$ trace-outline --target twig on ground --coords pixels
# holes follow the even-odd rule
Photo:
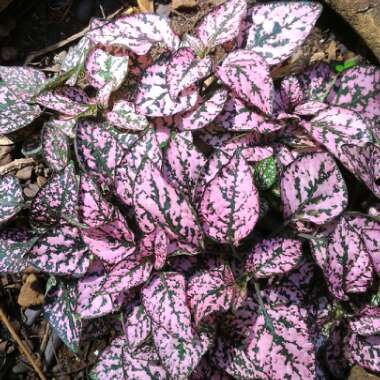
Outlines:
[[[16,342],[19,348],[21,353],[25,356],[32,366],[33,368],[36,372],[41,380],[47,380],[41,369],[29,350],[18,335],[16,331],[4,312],[2,308],[0,306],[0,319],[9,332],[12,337]]]
[[[34,159],[32,158],[20,158],[22,159],[17,159],[9,163],[2,166],[0,166],[0,175],[3,175],[15,170],[19,170],[25,167],[32,165],[36,163]]]

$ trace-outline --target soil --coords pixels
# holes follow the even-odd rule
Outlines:
[[[22,65],[31,53],[63,40],[86,27],[91,17],[99,17],[110,14],[123,6],[127,8],[138,5],[133,1],[109,0],[13,0],[7,8],[0,13],[0,65]],[[35,357],[41,358],[44,374],[50,379],[86,379],[89,367],[96,359],[96,354],[106,346],[111,336],[102,332],[101,326],[96,326],[97,339],[93,343],[84,345],[76,355],[54,339],[42,316],[41,307],[47,276],[35,273],[29,273],[23,277],[19,275],[11,276],[0,276],[0,300],[10,320]],[[360,60],[375,63],[376,59],[360,37],[333,11],[326,9],[312,34],[308,38],[302,49],[295,53],[281,69],[277,69],[275,75],[279,77],[296,72],[316,61],[339,62],[356,57]],[[191,31],[199,19],[213,6],[222,0],[194,1],[175,0],[175,9],[171,11],[171,1],[155,1],[156,12],[170,15],[173,28],[179,35]],[[20,355],[17,348],[6,329],[0,323],[0,379],[37,379],[32,369]],[[30,199],[46,181],[50,173],[42,162],[33,162],[23,166],[16,166],[10,171],[17,175],[23,186],[26,197]],[[36,136],[35,129],[31,128],[31,132],[22,133],[12,137],[13,141],[0,136],[0,169],[22,157],[21,151],[24,142]],[[38,57],[32,61],[32,65],[54,71],[55,63],[69,46]],[[353,380],[377,378],[356,367],[352,371],[349,379]],[[111,319],[109,323],[114,323],[116,332],[120,327],[119,323]]]

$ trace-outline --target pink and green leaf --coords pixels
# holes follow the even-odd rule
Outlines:
[[[6,222],[12,218],[22,209],[24,204],[24,200],[22,188],[19,181],[15,176],[8,174],[0,177],[0,224]]]

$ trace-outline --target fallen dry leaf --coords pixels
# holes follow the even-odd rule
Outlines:
[[[148,13],[153,13],[154,11],[154,4],[153,0],[137,0],[138,6],[140,8],[141,12]]]
[[[44,295],[41,290],[39,282],[37,276],[34,274],[29,274],[26,279],[20,290],[17,302],[21,307],[26,308],[31,306],[35,306],[43,304],[44,299]]]
[[[198,5],[198,0],[172,0],[172,9],[176,9],[182,7],[184,7],[189,8],[194,7]]]

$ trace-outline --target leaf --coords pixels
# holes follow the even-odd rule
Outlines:
[[[50,129],[51,128],[55,128],[62,132],[64,135],[71,139],[75,139],[75,130],[76,122],[78,122],[74,119],[64,120],[66,119],[52,119],[45,123],[45,125],[48,125]]]
[[[79,88],[66,86],[55,90],[40,93],[35,99],[36,103],[53,110],[68,116],[76,117],[89,115],[90,116],[96,116],[96,105],[91,103],[90,99],[84,91]]]
[[[159,226],[164,229],[168,237],[193,246],[195,251],[203,246],[203,239],[202,232],[196,218],[195,212],[185,198],[181,197],[177,191],[170,185],[165,180],[156,166],[150,161],[144,161],[136,177],[134,186],[133,203],[136,215],[136,219],[141,230],[146,233],[152,232],[154,228]]]
[[[327,248],[326,261],[323,269],[330,291],[336,298],[344,300],[348,299],[347,293],[363,293],[368,289],[372,282],[373,272],[373,268],[371,264],[371,254],[378,255],[380,251],[377,248],[377,252],[371,250],[371,246],[366,244],[366,229],[373,229],[375,223],[362,217],[355,217],[343,215],[339,220],[334,230],[330,236]]]
[[[198,59],[194,52],[188,48],[181,48],[172,55],[168,64],[166,72],[166,78],[169,88],[169,94],[173,100],[177,99],[178,95],[184,90],[205,77],[211,73],[212,65],[212,59],[208,56],[201,59]]]
[[[355,363],[368,370],[377,372],[380,371],[380,336],[376,335],[365,337],[355,334],[350,334],[347,339],[347,355],[351,360],[351,362]]]
[[[322,10],[321,4],[300,1],[295,3],[281,2],[275,2],[267,4],[260,4],[253,7],[252,12],[252,25],[248,33],[246,48],[255,52],[264,57],[268,64],[273,65],[280,63],[292,55],[302,44],[313,28]]]
[[[223,244],[232,244],[238,247],[240,240],[248,236],[255,226],[259,215],[259,201],[258,192],[254,184],[252,173],[248,164],[240,152],[237,152],[225,167],[223,167],[214,179],[209,183],[205,189],[198,209],[204,230],[208,236]]]
[[[380,149],[376,144],[368,143],[363,146],[359,146],[352,144],[342,145],[342,151],[345,157],[346,167],[372,191],[374,195],[380,198],[380,186],[378,183],[378,179],[380,176],[379,162],[380,158]]]
[[[119,210],[115,208],[114,212],[113,219],[106,223],[98,226],[82,230],[82,238],[92,253],[108,264],[112,265],[117,263],[135,252],[136,247],[134,243],[134,236],[123,216]]]
[[[16,96],[12,94],[6,86],[0,82],[0,134],[7,134],[15,131],[28,125],[41,114],[42,111],[38,105],[29,104],[19,100]]]
[[[294,113],[300,116],[314,116],[328,108],[328,104],[320,102],[316,100],[312,100],[298,105],[294,108]]]
[[[378,335],[380,332],[380,309],[376,307],[370,306],[365,306],[363,310],[360,311],[359,315],[356,316],[349,321],[349,325],[351,330],[355,333],[361,336],[365,336]]]
[[[79,209],[82,221],[89,227],[100,227],[112,221],[116,213],[114,206],[105,199],[96,183],[89,174],[83,174],[80,179],[79,202]]]
[[[345,144],[355,144],[361,146],[368,142],[372,141],[371,133],[367,125],[361,117],[353,111],[338,107],[331,107],[323,111],[322,111],[313,118],[310,123],[301,123],[302,127],[318,142],[322,144],[347,167],[347,159],[342,151],[342,146]]]
[[[146,69],[143,73],[137,89],[135,99],[136,111],[140,114],[153,117],[162,116],[170,116],[190,109],[195,106],[198,98],[198,94],[194,86],[191,86],[182,92],[178,99],[173,101],[169,93],[169,86],[166,80],[166,73],[169,63],[169,62],[165,57],[160,59]]]
[[[208,270],[203,270],[192,276],[189,280],[187,288],[187,294],[191,311],[194,316],[195,322],[197,325],[211,315],[215,313],[225,312],[229,310],[233,304],[236,290],[234,277],[231,269],[228,265],[221,263],[221,265],[213,267]]]
[[[95,121],[87,120],[80,120],[77,125],[75,142],[76,154],[77,159],[87,172],[93,176],[102,184],[106,184],[110,185],[113,182],[116,168],[122,160],[123,152],[117,141],[103,125]]]
[[[191,325],[191,316],[189,308],[187,304],[186,285],[184,276],[175,272],[161,272],[153,276],[149,283],[145,284],[142,290],[142,302],[147,314],[152,320],[157,325],[171,335],[189,342],[193,339],[193,333]]]
[[[75,175],[73,162],[70,162],[63,171],[53,174],[48,181],[39,191],[32,201],[30,211],[30,218],[35,223],[49,224],[48,225],[57,223],[62,219],[69,222],[78,222],[78,216],[77,206],[78,202],[78,185]]]
[[[96,48],[88,54],[85,64],[86,77],[89,84],[101,91],[104,98],[99,102],[106,107],[111,93],[116,90],[121,86],[127,75],[128,69],[128,64],[129,60],[128,55],[119,55],[121,56],[114,55],[100,48]]]
[[[180,121],[179,128],[185,130],[197,130],[203,128],[209,124],[222,112],[224,105],[227,100],[227,91],[224,89],[220,89],[215,91],[213,95],[208,99],[199,101],[192,109],[188,111],[181,115]]]
[[[75,311],[77,293],[76,284],[59,281],[57,286],[46,295],[44,305],[44,317],[49,323],[53,330],[64,343],[74,352],[78,352],[82,327],[82,322],[79,316]]]
[[[133,131],[141,131],[148,127],[149,123],[146,117],[137,113],[134,104],[124,100],[119,100],[114,103],[112,110],[106,113],[106,119],[113,125],[124,130],[125,129]]]
[[[165,264],[167,256],[169,252],[169,241],[164,230],[161,228],[156,228],[153,232],[144,235],[140,242],[139,249],[140,255],[147,256],[154,256],[155,258],[154,268],[159,271]]]
[[[376,66],[366,65],[362,65],[360,66],[356,66],[341,73],[337,79],[327,98],[327,102],[333,105],[343,107],[357,112],[368,120],[376,122],[380,122],[380,71]]]
[[[164,158],[164,175],[168,182],[172,184],[180,194],[184,194],[190,201],[192,199],[194,190],[201,171],[206,161],[205,157],[195,146],[192,141],[192,136],[190,132],[179,132],[174,134],[173,134],[167,147]]]
[[[317,224],[323,224],[327,223],[343,212],[347,205],[347,190],[346,185],[336,164],[332,158],[326,153],[310,153],[303,155],[291,162],[284,172],[280,183],[284,217],[285,219],[308,221]]]
[[[145,342],[151,334],[152,330],[152,325],[151,320],[145,311],[144,307],[141,305],[137,305],[132,308],[132,310],[125,318],[124,326],[125,326],[124,330],[128,341],[128,346],[132,352],[135,350]]]
[[[114,22],[106,23],[102,26],[98,28],[91,28],[87,36],[94,44],[106,46],[121,46],[126,48],[138,55],[146,55],[155,42],[162,44],[168,49],[174,51],[178,49],[180,42],[179,38],[171,29],[167,18],[154,14],[137,14],[130,16],[124,16],[117,18]]]
[[[143,347],[137,352],[131,351],[128,347],[128,342],[126,336],[122,336],[114,339],[111,343],[101,354],[98,361],[92,369],[89,375],[92,380],[106,380],[110,379],[131,380],[138,380],[142,379],[151,380],[163,380],[168,378],[166,372],[159,363],[159,359],[153,348],[149,346]]]
[[[3,229],[0,233],[0,273],[15,273],[23,271],[28,266],[28,262],[24,257],[38,239],[38,236],[32,232],[21,228],[15,229]]]
[[[154,2],[151,0],[137,0],[138,5],[141,11],[145,13],[154,13]]]
[[[245,270],[249,273],[253,273],[256,278],[263,278],[270,277],[274,275],[281,275],[290,271],[298,264],[302,255],[301,243],[299,240],[282,238],[273,238],[264,240],[261,243],[257,244],[249,254],[245,266]]]
[[[67,136],[59,129],[48,122],[43,125],[41,135],[42,147],[44,158],[47,163],[52,170],[57,172],[64,169],[64,167],[68,164],[69,158],[69,142]]]
[[[267,190],[271,188],[275,184],[277,180],[277,171],[276,162],[273,156],[271,156],[259,161],[254,165],[254,179],[257,186],[260,190]],[[255,158],[250,155],[251,152],[247,152],[247,148],[243,152],[246,156],[248,160]],[[255,149],[255,153],[257,154],[257,149]]]
[[[205,47],[202,42],[199,38],[187,33],[185,33],[182,37],[182,42],[181,40],[180,48],[190,48],[197,56],[201,56],[205,49]],[[178,1],[183,1],[181,0],[180,0]],[[173,3],[172,6],[173,8]]]
[[[199,338],[195,336],[189,341],[185,340],[180,337],[175,336],[171,334],[164,328],[159,325],[153,324],[153,338],[156,349],[163,365],[173,378],[180,380],[184,380],[188,379],[190,375],[201,359],[203,355],[207,350],[210,344],[209,338],[206,334],[202,334]]]
[[[204,355],[198,365],[194,370],[190,378],[192,380],[202,380],[206,379],[219,380],[233,380],[229,375],[212,364],[210,358],[206,355]]]
[[[24,200],[22,188],[18,180],[15,176],[8,174],[0,177],[0,224],[5,222],[9,220],[13,217],[23,208]]]
[[[238,96],[245,101],[258,108],[266,114],[272,114],[273,108],[274,85],[269,71],[269,67],[264,59],[259,55],[251,51],[240,49],[228,54],[221,66],[216,67],[216,74],[225,84],[235,91]]]
[[[89,267],[90,263],[90,259],[86,245],[82,241],[79,229],[77,227],[65,226],[58,226],[46,231],[38,240],[27,255],[29,263],[40,270],[40,271],[56,275],[79,277],[84,275]]]
[[[229,0],[214,8],[200,20],[196,27],[196,35],[210,51],[215,47],[233,39],[238,35],[240,23],[244,17],[247,10],[247,4],[245,0]]]
[[[46,79],[45,75],[42,71],[35,69],[27,67],[8,66],[0,66],[0,76],[1,80],[5,83],[6,87],[11,91],[16,98],[26,101],[30,100],[38,91],[40,87]]]
[[[280,88],[275,93],[274,103],[276,113],[285,112],[292,113],[293,109],[299,104],[303,102],[304,98],[304,93],[302,88],[300,82],[296,76],[291,75],[286,77],[282,80]]]

